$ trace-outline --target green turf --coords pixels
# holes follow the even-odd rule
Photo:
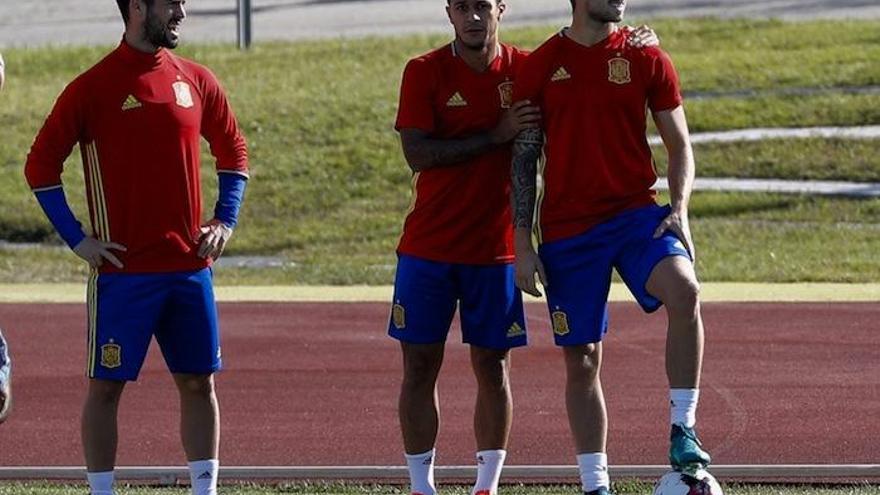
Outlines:
[[[240,225],[228,252],[234,254],[283,256],[290,264],[277,270],[224,270],[217,279],[230,283],[389,283],[394,248],[410,198],[410,176],[401,156],[397,135],[392,129],[401,70],[407,58],[445,42],[447,35],[261,44],[245,55],[222,45],[185,46],[180,52],[212,67],[227,88],[251,147],[252,178]],[[680,69],[685,89],[722,91],[784,87],[828,87],[880,83],[879,21],[821,21],[802,23],[721,20],[651,20]],[[108,48],[68,48],[11,49],[5,52],[9,83],[0,100],[0,239],[47,243],[58,242],[21,178],[22,163],[35,133],[63,85],[102,57]],[[722,145],[697,148],[701,174],[719,172],[715,175],[824,178],[877,180],[877,142],[864,143],[779,143]],[[880,96],[831,93],[805,97],[766,95],[756,98],[721,98],[686,103],[692,130],[717,130],[755,126],[848,125],[880,123]],[[790,280],[790,276],[747,266],[727,266],[708,253],[722,252],[725,243],[745,237],[746,220],[700,225],[695,211],[695,230],[702,229],[700,244],[707,257],[701,273],[711,280]],[[82,274],[66,254],[34,250],[0,251],[0,282],[74,279]],[[800,243],[813,232],[812,225],[793,226],[791,230],[756,227],[745,247],[799,241],[791,250],[810,249],[801,259],[817,259],[836,251],[821,244],[834,240],[854,244],[854,253],[870,236],[864,225],[876,220],[861,219],[853,238],[822,220],[818,231],[831,228],[832,238]],[[65,182],[71,203],[79,217],[85,219],[81,164],[77,152],[66,164]],[[820,280],[877,279],[876,265],[855,257],[855,273],[818,269],[813,277]],[[531,48],[553,31],[549,26],[505,31],[505,39]],[[216,181],[208,158],[203,168],[206,204],[212,204]],[[840,211],[858,211],[863,203],[834,204]]]
[[[314,483],[300,483],[296,484],[264,485],[241,484],[235,485],[221,485],[221,492],[225,495],[260,495],[281,494],[306,495],[404,495],[408,493],[403,487],[383,485],[366,485]],[[864,484],[827,486],[819,485],[786,485],[735,484],[724,486],[725,495],[880,495],[880,487]],[[0,485],[0,495],[72,495],[82,493],[82,486],[8,483]],[[537,486],[510,485],[502,487],[500,493],[507,495],[572,495],[580,492],[577,486],[569,485],[555,485]],[[189,493],[188,489],[181,487],[170,487],[122,486],[117,491],[117,495],[144,495],[148,494],[171,495],[183,495]],[[615,484],[615,493],[622,495],[646,495],[651,493],[651,485],[645,482],[624,482]],[[468,495],[470,487],[462,486],[445,486],[442,493],[452,495]]]
[[[772,178],[795,180],[833,180],[867,182],[880,182],[880,140],[806,139],[772,139],[757,142],[721,143],[704,143],[694,145],[698,176],[707,177]],[[654,156],[660,175],[666,175],[667,155],[665,149],[659,146],[654,148]]]
[[[756,193],[695,193],[691,206],[691,222],[698,253],[697,266],[703,281],[785,282],[875,282],[880,279],[880,259],[877,255],[877,240],[880,236],[880,199],[864,200]],[[394,236],[356,244],[342,238],[338,249],[285,251],[288,264],[282,268],[264,269],[217,268],[215,274],[218,284],[322,284],[347,285],[356,283],[389,284],[393,282],[394,254]],[[76,281],[85,279],[86,269],[72,254],[61,249],[30,249],[10,251],[0,249],[0,280],[7,282]],[[338,241],[326,238],[325,246]],[[841,255],[841,246],[846,246],[845,255]]]

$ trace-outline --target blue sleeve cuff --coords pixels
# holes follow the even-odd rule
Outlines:
[[[244,175],[236,173],[228,173],[222,172],[218,174],[219,182],[218,200],[215,206],[214,217],[222,222],[230,228],[234,228],[237,223],[238,217],[247,183],[248,178]]]
[[[33,192],[44,212],[60,236],[70,248],[73,248],[81,242],[86,236],[82,229],[82,225],[75,217],[68,204],[62,186]]]

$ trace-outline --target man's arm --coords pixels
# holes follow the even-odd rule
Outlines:
[[[249,177],[249,164],[247,146],[225,93],[214,75],[206,69],[203,74],[205,87],[205,109],[203,114],[202,133],[210,145],[211,153],[215,157],[218,176],[218,198],[215,205],[213,218],[199,228],[201,237],[197,255],[203,258],[218,259],[232,235],[233,229],[237,224],[240,210]]]
[[[414,128],[405,128],[400,130],[402,145],[405,158],[414,173],[437,167],[453,166],[486,152],[497,146],[510,142],[521,130],[531,127],[536,127],[540,119],[540,113],[537,107],[533,106],[526,100],[515,104],[503,113],[497,125],[490,131],[459,139],[434,139],[426,131]]]
[[[540,297],[535,280],[536,271],[543,285],[548,285],[543,267],[532,244],[532,231],[536,200],[537,178],[537,163],[543,147],[543,131],[539,129],[527,129],[519,134],[514,141],[511,174],[512,192],[511,192],[515,242],[516,262],[516,285],[529,294]]]
[[[664,231],[671,230],[678,236],[691,255],[695,259],[695,251],[689,227],[688,214],[688,207],[695,176],[695,163],[684,110],[681,105],[673,109],[654,113],[654,120],[668,153],[668,180],[672,211],[656,230],[654,235],[657,239]]]
[[[10,401],[11,389],[11,361],[9,356],[6,342],[3,337],[2,332],[0,332],[0,423],[2,423],[7,419],[10,409],[11,399]]]
[[[85,234],[66,201],[61,178],[64,163],[76,142],[80,140],[84,117],[81,105],[81,99],[74,83],[65,88],[35,139],[25,165],[25,177],[34,194],[45,214],[62,238],[76,254],[94,268],[100,267],[105,260],[121,268],[121,262],[110,250],[124,251],[125,247],[107,240],[100,240]]]

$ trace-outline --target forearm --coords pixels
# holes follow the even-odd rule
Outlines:
[[[218,197],[214,212],[214,217],[222,222],[231,229],[236,226],[248,179],[247,175],[243,173],[221,171],[218,175],[219,184],[218,191]]]
[[[543,132],[539,129],[528,129],[520,133],[514,141],[512,157],[511,178],[511,195],[513,220],[514,228],[519,232],[526,232],[530,234],[533,224],[536,198],[537,180],[537,164],[543,145]]]
[[[34,190],[34,193],[42,209],[60,236],[70,248],[73,248],[81,242],[85,236],[81,224],[77,221],[66,200],[63,188],[59,186],[43,189]]]
[[[668,181],[671,205],[675,211],[687,211],[695,177],[695,165],[692,148],[689,144],[683,144],[670,149],[668,155]]]
[[[489,133],[481,133],[470,137],[461,139],[435,139],[424,137],[404,141],[404,154],[411,169],[416,172],[438,167],[451,166],[458,164],[488,151],[496,146]]]

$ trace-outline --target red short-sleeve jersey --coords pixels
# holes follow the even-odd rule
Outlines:
[[[472,264],[511,263],[513,258],[509,171],[511,155],[509,146],[502,146],[453,166],[436,167],[413,175],[413,201],[405,222],[397,252],[441,262]],[[514,75],[527,53],[503,44],[498,56],[484,73],[476,72],[455,54],[454,43],[409,61],[404,72],[396,126],[398,130],[409,128],[423,130],[435,139],[458,139],[489,131],[497,124],[503,110],[510,105]]]
[[[669,57],[658,48],[634,48],[627,45],[627,33],[619,29],[597,45],[588,47],[575,42],[562,32],[548,40],[532,53],[517,75],[513,101],[528,99],[541,107],[545,136],[543,174],[543,193],[539,199],[539,231],[542,241],[547,242],[577,235],[627,209],[648,205],[654,202],[655,192],[651,189],[657,178],[646,134],[646,109],[656,112],[674,109],[682,102],[677,74]]]

